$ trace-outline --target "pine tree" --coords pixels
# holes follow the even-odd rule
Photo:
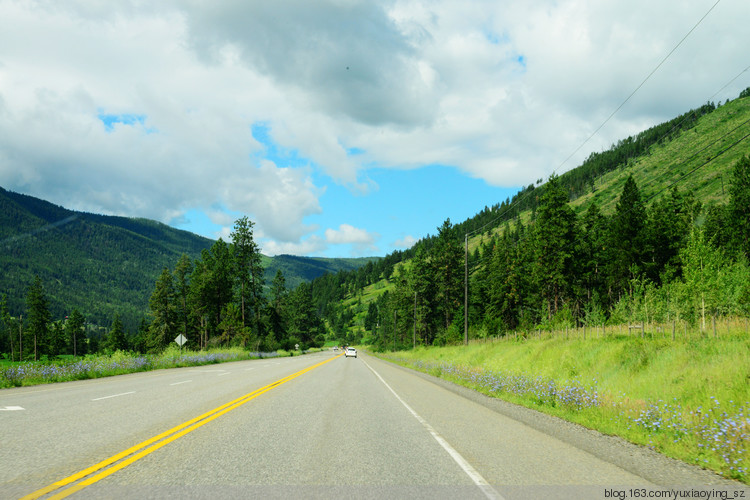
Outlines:
[[[606,261],[605,252],[606,244],[607,219],[602,215],[598,206],[595,202],[590,205],[585,213],[581,222],[581,236],[577,254],[578,260],[578,271],[579,283],[585,297],[586,302],[590,301],[595,296],[600,297],[604,296],[604,270]]]
[[[427,252],[422,248],[418,248],[412,260],[410,268],[405,274],[403,284],[391,298],[399,304],[397,319],[401,318],[404,323],[402,331],[406,329],[406,318],[411,318],[412,334],[412,345],[414,341],[414,323],[416,320],[416,334],[417,342],[422,342],[427,345],[431,345],[441,324],[440,309],[438,301],[438,288],[436,282],[438,277],[434,272],[434,268],[428,259]]]
[[[455,314],[459,314],[463,317],[462,311],[463,307],[463,286],[464,272],[462,259],[463,253],[456,240],[454,228],[448,218],[438,229],[438,238],[432,256],[432,264],[436,294],[437,306],[443,320],[442,326],[447,329],[453,320]]]
[[[260,317],[262,308],[263,290],[264,281],[259,248],[253,237],[253,229],[254,223],[245,216],[235,221],[234,229],[231,235],[234,252],[235,275],[240,289],[240,305],[243,326],[251,323],[257,334],[261,324]]]
[[[533,270],[534,281],[545,304],[548,320],[557,312],[563,302],[570,294],[573,278],[572,262],[576,232],[576,220],[574,212],[568,203],[568,194],[560,184],[557,176],[553,174],[545,186],[544,192],[540,199],[534,230],[534,250],[535,260]]]
[[[152,351],[159,351],[166,347],[177,334],[174,310],[174,300],[175,294],[174,290],[173,277],[168,268],[165,267],[157,281],[154,291],[150,299],[149,304],[153,320],[149,327],[149,337],[147,343],[148,349]]]
[[[4,293],[0,298],[0,352],[5,353],[7,352],[11,353],[11,359],[13,359],[13,343],[12,324],[7,301],[7,297]]]
[[[730,196],[728,207],[729,226],[732,232],[732,236],[731,240],[735,249],[750,259],[750,155],[746,155],[734,164],[732,175],[732,183],[729,190]]]
[[[51,326],[52,326],[49,332],[49,343],[48,354],[51,356],[57,356],[61,354],[66,354],[67,346],[64,324],[62,321],[54,321]]]
[[[49,311],[48,302],[45,291],[38,274],[29,289],[27,299],[29,326],[29,332],[33,339],[34,359],[39,360],[40,355],[48,354],[49,346],[49,324],[51,316]]]
[[[119,350],[123,351],[128,349],[128,344],[123,325],[119,314],[116,314],[110,328],[110,330],[104,342],[104,349],[114,352]]]
[[[73,309],[65,324],[65,330],[70,352],[74,355],[81,355],[86,353],[85,337],[85,333],[84,329],[85,325],[85,318],[77,309]]]
[[[269,335],[273,336],[274,342],[280,342],[286,335],[285,317],[288,298],[288,291],[286,287],[286,281],[282,271],[278,269],[271,285],[269,310],[268,314],[269,322]]]
[[[631,174],[626,181],[610,224],[610,229],[607,262],[608,260],[608,287],[611,300],[616,301],[619,295],[624,291],[629,291],[629,284],[631,279],[640,275],[643,269],[644,244],[645,240],[644,229],[646,225],[646,211],[636,184]]]
[[[655,283],[661,283],[661,274],[666,271],[672,276],[679,272],[679,264],[678,253],[684,246],[694,218],[694,208],[696,204],[691,195],[684,195],[678,191],[675,185],[667,196],[653,204],[649,212],[648,222],[646,230],[646,242],[645,249],[647,253],[644,264],[644,269],[648,278]]]
[[[189,300],[190,292],[190,276],[192,272],[192,264],[189,257],[183,253],[176,266],[173,274],[174,282],[175,300],[174,304],[175,318],[180,333],[190,340],[189,330],[190,320]]]
[[[288,329],[291,339],[297,338],[305,347],[312,345],[319,334],[323,333],[321,322],[317,315],[312,299],[311,288],[308,283],[302,282],[290,295],[289,313],[288,322]]]

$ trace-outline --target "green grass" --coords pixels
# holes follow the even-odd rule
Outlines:
[[[714,470],[726,476],[748,483],[750,476],[750,340],[743,330],[718,339],[708,336],[699,336],[685,340],[609,334],[603,337],[566,339],[562,334],[540,339],[498,340],[438,348],[425,348],[383,355],[387,359],[445,378],[496,397],[566,419],[607,434],[618,435],[635,443],[651,447],[669,456]]]

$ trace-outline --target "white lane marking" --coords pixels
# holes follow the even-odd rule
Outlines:
[[[254,370],[254,367],[250,367],[252,368],[247,368],[243,370],[246,371]]]
[[[481,475],[469,462],[464,459],[462,455],[451,446],[431,425],[412,409],[368,363],[363,360],[362,361],[378,378],[386,387],[398,400],[423,426],[433,437],[448,453],[461,468],[471,479],[475,484],[485,495],[488,499],[497,500],[503,500],[503,498]]]
[[[222,376],[230,374],[230,372],[226,372],[222,373],[219,373],[218,376]]]
[[[192,380],[186,380],[179,382],[171,383],[170,386],[173,386],[182,384],[192,382]]]
[[[6,406],[1,408],[0,407],[0,411],[15,411],[26,410],[22,407],[18,406]]]
[[[136,391],[131,391],[129,392],[121,393],[102,397],[98,398],[92,399],[92,401],[96,401],[101,400],[112,398],[127,395],[136,393],[134,392]]]

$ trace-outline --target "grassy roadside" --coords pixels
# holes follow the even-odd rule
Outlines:
[[[99,355],[42,362],[34,362],[12,363],[7,361],[0,363],[0,389],[14,387],[97,378],[158,369],[203,365],[234,361],[293,355],[297,354],[282,350],[270,353],[249,352],[241,348],[229,348],[204,351],[190,351],[171,346],[159,355],[145,355],[119,351],[109,355]]]
[[[378,355],[400,364],[444,378],[492,396],[563,418],[607,434],[620,436],[632,442],[650,447],[672,457],[716,471],[727,477],[750,484],[750,338],[740,333],[717,339],[706,337],[681,341],[666,339],[644,339],[636,336],[614,335],[591,339],[565,339],[562,335],[539,339],[501,340],[437,348],[426,348]]]

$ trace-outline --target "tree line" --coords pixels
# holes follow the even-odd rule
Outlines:
[[[48,298],[41,280],[37,275],[28,290],[25,313],[11,318],[5,295],[0,302],[0,353],[13,360],[50,358],[63,354],[80,355],[90,353],[129,350],[140,352],[157,352],[162,350],[179,335],[184,335],[190,348],[203,349],[212,347],[237,346],[256,351],[270,351],[320,346],[324,341],[325,329],[314,303],[310,284],[304,283],[292,291],[287,288],[283,273],[279,270],[268,287],[265,282],[259,249],[253,238],[253,222],[246,217],[236,220],[229,243],[220,239],[193,261],[184,253],[172,269],[165,267],[156,281],[149,302],[149,314],[143,317],[137,332],[126,332],[119,315],[115,316],[109,328],[91,327],[84,314],[76,310],[62,320],[52,320]]]
[[[373,343],[383,349],[461,342],[464,334],[464,313],[465,259],[468,263],[468,320],[473,336],[504,335],[518,330],[639,321],[688,321],[705,325],[706,318],[715,315],[750,316],[750,156],[746,156],[734,164],[728,204],[703,206],[688,192],[680,192],[675,186],[647,208],[633,176],[627,178],[613,214],[605,216],[594,202],[578,217],[569,204],[569,192],[554,174],[550,177],[529,220],[506,221],[500,231],[481,235],[481,242],[465,257],[464,234],[447,219],[430,246],[419,247],[410,262],[398,267],[391,279],[394,286],[367,305],[362,326]]]

